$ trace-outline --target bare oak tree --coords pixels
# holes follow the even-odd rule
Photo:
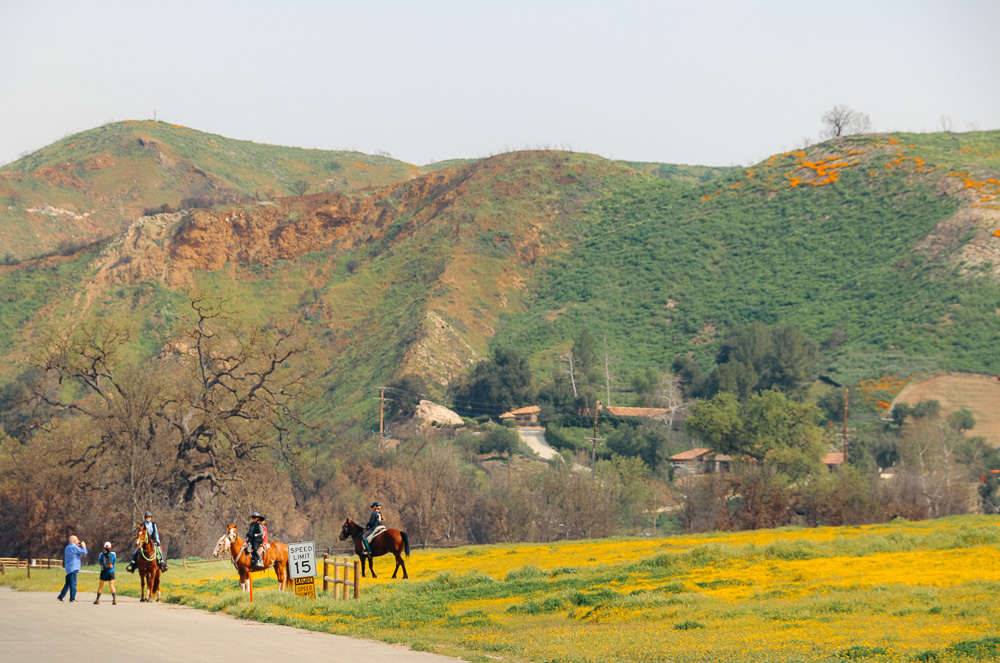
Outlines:
[[[183,348],[177,361],[160,358],[140,363],[129,359],[130,335],[127,328],[113,323],[87,323],[50,335],[41,346],[34,361],[46,372],[36,391],[38,399],[69,415],[79,415],[92,424],[85,444],[67,462],[80,470],[82,489],[111,491],[132,518],[154,504],[180,506],[192,501],[200,485],[220,494],[252,475],[257,464],[291,456],[288,439],[290,429],[301,424],[292,406],[304,390],[304,372],[292,362],[305,349],[293,330],[271,325],[261,328],[240,326],[220,307],[192,301],[197,321],[185,340],[174,344],[174,349]]]
[[[820,117],[824,128],[822,133],[823,137],[832,138],[841,136],[868,133],[872,130],[872,124],[869,116],[865,113],[852,109],[845,105],[835,105]]]

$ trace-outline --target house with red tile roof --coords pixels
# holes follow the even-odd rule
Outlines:
[[[500,415],[500,420],[513,419],[516,426],[539,426],[538,416],[541,411],[540,406],[534,405],[515,409]]]
[[[831,451],[822,458],[822,462],[831,470],[835,470],[845,463],[845,454],[842,452]]]
[[[668,458],[675,468],[688,474],[704,474],[710,472],[721,472],[728,471],[731,456],[717,453],[710,448],[695,448],[676,454]]]
[[[601,409],[611,415],[619,417],[641,417],[659,419],[665,419],[669,417],[670,412],[669,408],[622,407],[624,406],[606,406]]]

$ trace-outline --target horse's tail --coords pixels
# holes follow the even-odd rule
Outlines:
[[[400,532],[405,548],[405,552],[406,556],[410,556],[410,546],[407,534],[404,530]]]

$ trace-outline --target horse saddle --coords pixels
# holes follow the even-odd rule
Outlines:
[[[264,561],[264,557],[267,550],[271,547],[269,542],[264,543],[257,549],[257,558],[255,559],[252,547],[250,545],[248,541],[244,546],[244,550],[251,558],[251,563],[254,568],[266,568],[266,565]]]
[[[386,531],[387,527],[383,525],[377,525],[373,530],[366,538],[366,540],[369,544],[376,537],[383,532]]]

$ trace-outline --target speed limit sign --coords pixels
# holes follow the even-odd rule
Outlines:
[[[289,576],[292,580],[296,594],[300,596],[315,598],[315,574],[316,570],[314,542],[288,543],[289,559]]]

